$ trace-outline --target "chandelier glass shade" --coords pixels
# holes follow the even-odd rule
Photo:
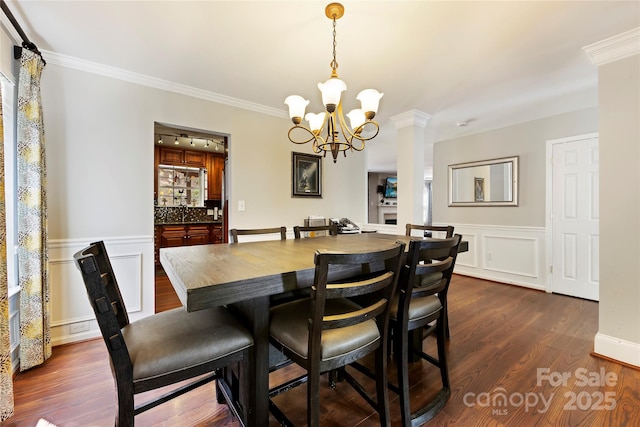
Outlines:
[[[336,22],[344,13],[344,7],[338,3],[331,3],[325,9],[326,16],[333,21],[333,59],[330,64],[332,71],[330,78],[323,83],[318,83],[318,88],[321,92],[325,113],[304,113],[310,101],[305,99],[301,96],[295,95],[288,96],[285,100],[285,104],[289,107],[289,115],[294,125],[289,131],[288,137],[291,142],[298,144],[312,142],[313,152],[318,153],[331,153],[335,164],[340,151],[346,156],[346,150],[362,151],[365,146],[365,142],[374,138],[379,133],[379,125],[373,120],[378,109],[380,98],[384,95],[374,89],[366,89],[360,92],[356,98],[361,104],[361,108],[352,110],[346,115],[349,120],[349,125],[347,125],[342,108],[341,95],[347,88],[346,83],[338,78],[337,70],[338,66],[336,59]],[[307,121],[308,127],[302,124],[303,117]],[[305,135],[301,138],[295,138],[295,134]]]

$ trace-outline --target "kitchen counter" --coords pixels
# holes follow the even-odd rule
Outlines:
[[[209,224],[222,224],[222,219],[217,219],[219,220],[205,220],[183,221],[157,221],[153,224],[156,226],[169,225],[186,225]]]

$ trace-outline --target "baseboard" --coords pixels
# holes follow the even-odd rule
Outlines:
[[[594,342],[594,354],[612,360],[631,366],[640,368],[640,343],[633,342],[603,334],[598,332],[595,337]]]

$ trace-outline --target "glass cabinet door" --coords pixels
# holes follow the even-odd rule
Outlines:
[[[206,169],[202,168],[184,167],[179,166],[159,165],[158,170],[158,206],[185,206],[200,207],[204,206],[204,200],[207,193],[207,182]]]

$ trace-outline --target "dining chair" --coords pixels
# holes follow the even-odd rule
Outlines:
[[[454,231],[454,226],[443,226],[421,225],[407,223],[405,235],[407,236],[411,236],[413,230],[420,230],[420,237],[435,237],[437,236],[432,236],[433,232],[444,233],[444,238],[452,238]]]
[[[314,237],[330,235],[331,236],[337,236],[337,224],[333,223],[329,225],[317,226],[294,226],[294,238],[299,239],[305,237]]]
[[[247,373],[237,380],[245,386],[249,385],[247,379],[254,375],[250,361],[253,356],[253,336],[224,306],[189,313],[182,307],[158,313],[133,322],[129,321],[128,314],[103,241],[99,241],[74,254],[75,263],[81,272],[88,296],[109,354],[117,395],[117,405],[116,426],[133,426],[136,415],[219,378],[220,369],[240,363]],[[224,397],[231,412],[239,419],[244,419],[247,414],[234,403],[237,399],[225,381],[217,381],[216,390],[218,398]],[[186,380],[192,380],[158,397],[136,406],[134,395],[178,383]]]
[[[442,237],[449,238],[453,237],[454,231],[454,226],[441,226],[423,225],[419,225],[407,223],[405,236],[412,236],[412,230],[420,230],[421,234],[421,237],[435,237],[437,238]],[[445,305],[444,309],[446,338],[450,338],[450,331],[448,317],[448,309]],[[438,233],[438,236],[433,236],[434,232]]]
[[[343,367],[371,353],[375,354],[376,386],[376,400],[372,399],[346,369],[341,371],[344,379],[378,412],[381,426],[390,426],[387,381],[387,345],[389,305],[397,284],[402,255],[405,247],[404,243],[395,243],[389,249],[366,252],[334,252],[322,250],[317,250],[314,257],[315,269],[311,297],[281,305],[271,309],[270,334],[271,343],[308,372],[302,376],[270,389],[270,409],[275,418],[285,425],[292,425],[284,413],[273,401],[274,397],[307,381],[307,425],[313,427],[319,426],[319,397],[320,375]],[[367,298],[361,304],[355,303],[352,298]],[[370,269],[369,265],[380,265],[380,268]]]
[[[265,228],[257,229],[234,229],[236,228],[230,230],[231,242],[229,243],[238,243],[238,236],[243,235],[253,235],[276,234],[280,233],[280,240],[286,240],[286,227],[282,226],[282,227]]]
[[[419,426],[431,419],[444,407],[450,396],[450,386],[445,345],[446,337],[446,303],[448,290],[454,268],[461,236],[457,234],[450,238],[442,239],[414,240],[410,241],[407,259],[400,276],[398,288],[390,308],[390,325],[397,370],[402,422],[403,426]],[[438,367],[440,371],[442,386],[436,395],[420,408],[412,413],[410,409],[410,400],[408,367],[410,352]],[[409,346],[409,331],[417,331],[421,333],[421,341],[430,335],[435,334],[437,345],[437,358],[424,352],[421,347]],[[443,252],[447,253],[447,257],[442,257]]]

